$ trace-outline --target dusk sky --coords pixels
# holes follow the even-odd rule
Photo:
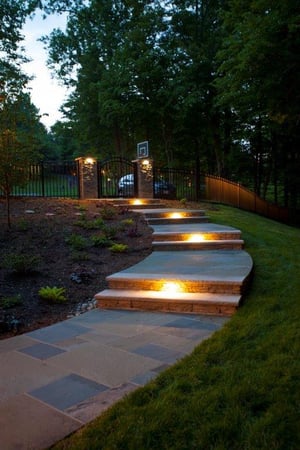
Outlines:
[[[38,41],[41,36],[50,33],[53,28],[64,28],[65,20],[64,16],[51,16],[43,20],[41,14],[37,14],[33,20],[27,20],[25,27],[23,29],[23,34],[25,38],[23,45],[26,49],[26,55],[33,60],[23,67],[24,71],[36,77],[29,85],[31,89],[31,98],[36,107],[40,110],[41,120],[48,128],[61,118],[59,109],[66,95],[66,89],[59,85],[58,80],[53,78],[49,70],[46,65],[47,55],[47,51],[43,48],[44,44]],[[42,114],[49,114],[47,116]]]

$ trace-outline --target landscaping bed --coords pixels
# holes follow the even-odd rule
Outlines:
[[[11,200],[11,230],[7,226],[6,205],[4,200],[0,198],[0,339],[23,333],[58,322],[95,307],[93,299],[94,295],[107,287],[106,276],[131,266],[143,259],[151,252],[151,230],[140,214],[131,212],[126,208],[118,209],[110,201],[92,200],[85,201],[79,200],[36,198],[16,198]],[[55,298],[55,291],[49,291],[53,298],[49,300],[42,299],[39,294],[40,289],[47,287],[64,288],[63,295],[67,300],[61,302]]]

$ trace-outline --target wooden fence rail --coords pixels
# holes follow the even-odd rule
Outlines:
[[[295,224],[299,224],[300,220],[300,212],[292,209],[272,204],[261,198],[258,195],[237,183],[215,176],[209,175],[204,175],[204,192],[202,192],[202,198],[208,201],[212,201],[227,204],[245,210],[259,214],[266,217],[286,223]]]

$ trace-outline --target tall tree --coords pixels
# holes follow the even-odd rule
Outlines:
[[[40,135],[37,131],[39,128],[39,120],[36,108],[30,103],[29,96],[20,94],[17,98],[15,95],[11,98],[7,96],[0,104],[0,190],[5,197],[7,206],[7,221],[9,229],[11,225],[10,216],[10,197],[15,186],[22,186],[26,184],[30,175],[30,170],[29,165],[37,159],[39,154],[40,143],[38,139]]]
[[[272,176],[277,184],[279,173],[279,160],[281,165],[281,180],[285,186],[287,204],[296,202],[295,192],[300,190],[299,181],[292,169],[300,170],[299,139],[298,123],[300,118],[299,111],[300,90],[298,75],[300,68],[300,58],[298,50],[300,42],[299,29],[299,2],[292,0],[281,2],[274,0],[249,0],[241,2],[229,0],[224,15],[224,38],[219,55],[219,66],[216,84],[219,93],[218,104],[233,110],[243,123],[244,135],[239,138],[248,140],[251,152],[256,162],[255,183],[256,191],[260,194],[262,177],[266,180],[270,179],[269,170],[272,166]]]

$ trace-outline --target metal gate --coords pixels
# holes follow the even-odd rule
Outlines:
[[[104,161],[98,162],[98,192],[99,198],[131,197],[136,196],[136,167],[134,163],[124,158],[112,158]]]

